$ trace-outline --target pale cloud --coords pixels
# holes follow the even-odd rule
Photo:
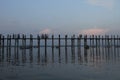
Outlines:
[[[39,32],[41,34],[48,34],[52,33],[52,30],[47,28]]]
[[[92,5],[105,7],[106,8],[112,9],[114,7],[115,1],[116,0],[87,0],[88,3]]]
[[[88,29],[82,30],[78,33],[81,34],[93,35],[94,34],[95,35],[99,35],[104,34],[108,32],[108,29],[96,28],[90,28],[92,29]]]

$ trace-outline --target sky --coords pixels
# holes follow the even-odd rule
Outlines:
[[[43,33],[52,34],[91,34],[89,35],[94,34],[119,34],[120,32],[120,0],[0,0],[0,34],[13,34],[11,33],[19,34],[17,33],[26,34],[41,34]]]

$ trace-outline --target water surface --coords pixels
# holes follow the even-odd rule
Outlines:
[[[0,80],[120,80],[120,61],[119,48],[110,47],[99,47],[95,48],[91,47],[88,49],[84,49],[84,47],[65,47],[55,48],[47,47],[47,49],[44,48],[46,47],[41,47],[40,50],[37,48],[27,49],[13,48],[15,47],[9,48],[11,49],[5,47],[3,50],[1,47],[0,52]]]

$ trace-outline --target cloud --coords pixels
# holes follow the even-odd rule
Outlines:
[[[115,0],[87,0],[88,3],[92,5],[106,7],[104,8],[109,8],[110,9],[114,7]]]
[[[47,28],[39,32],[41,34],[48,34],[52,33],[52,30]]]
[[[93,29],[88,29],[82,30],[78,33],[81,34],[94,35],[92,34],[96,35],[99,35],[107,33],[109,31],[107,29],[97,28],[91,28]]]

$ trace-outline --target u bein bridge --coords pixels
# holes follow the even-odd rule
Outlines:
[[[39,63],[43,63],[54,62],[58,61],[60,64],[63,60],[66,64],[67,63],[70,61],[74,63],[76,61],[80,63],[84,62],[88,62],[92,60],[93,62],[105,60],[119,60],[120,55],[119,54],[120,42],[120,38],[117,34],[117,36],[113,35],[111,36],[107,35],[103,36],[98,35],[93,35],[89,36],[85,35],[78,35],[77,37],[74,35],[70,37],[69,38],[66,34],[65,37],[61,37],[59,34],[58,37],[54,37],[54,35],[53,34],[50,38],[47,34],[37,35],[36,39],[35,37],[34,39],[33,35],[26,37],[26,35],[14,34],[13,35],[9,35],[5,36],[4,35],[0,35],[0,62],[4,61],[11,62],[13,59],[15,64],[20,60],[24,63],[28,59],[30,62],[31,63],[35,61],[36,61]]]
[[[65,35],[65,37],[61,37],[59,34],[58,37],[54,37],[54,36],[53,34],[50,38],[47,34],[37,35],[37,37],[33,37],[33,36],[31,33],[30,36],[26,37],[26,35],[22,34],[24,35],[17,34],[9,35],[3,36],[5,35],[0,34],[0,47],[8,47],[6,46],[13,47],[19,46],[21,45],[21,48],[31,48],[32,45],[34,48],[34,41],[36,44],[35,46],[38,47],[46,47],[50,46],[55,47],[63,47],[61,46],[65,47],[63,46],[67,47],[72,46],[78,46],[76,47],[83,46],[81,45],[82,43],[85,48],[87,46],[91,47],[102,46],[110,47],[111,46],[120,47],[120,38],[117,34],[117,36],[113,35],[109,36],[110,35],[99,36],[101,35],[89,35],[91,36],[84,35],[80,35],[76,36],[74,35],[70,37],[67,36],[69,35]],[[49,42],[50,40],[52,44],[51,45],[47,45],[48,40]],[[44,44],[39,43],[42,41],[44,41]],[[64,44],[61,44],[61,41],[64,41]],[[29,45],[26,45],[26,42],[27,44],[29,40]],[[54,45],[55,42],[56,44],[56,40],[58,44]],[[69,44],[67,44],[68,42],[69,40]],[[77,42],[75,45],[76,40]],[[21,41],[21,44],[18,44],[20,43]],[[87,44],[88,42],[89,44],[89,45]]]

